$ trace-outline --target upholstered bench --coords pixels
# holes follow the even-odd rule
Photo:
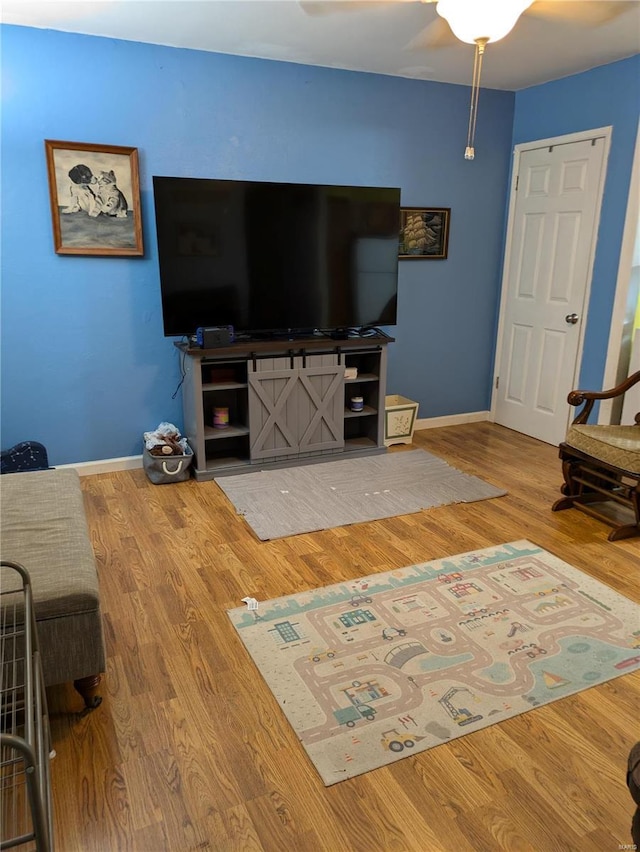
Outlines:
[[[97,706],[101,700],[96,693],[105,665],[105,657],[98,582],[95,560],[89,537],[79,477],[74,469],[52,470],[5,474],[0,481],[1,511],[0,542],[2,559],[21,563],[30,574],[45,686],[72,681],[88,707]]]

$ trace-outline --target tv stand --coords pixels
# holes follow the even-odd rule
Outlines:
[[[381,332],[379,337],[332,339],[323,335],[294,340],[238,341],[225,347],[204,350],[184,342],[174,344],[184,355],[184,377],[183,392],[184,432],[195,455],[194,474],[197,480],[209,480],[218,476],[357,456],[384,453],[384,421],[387,345],[394,340]],[[228,408],[228,427],[214,427],[215,408]],[[350,401],[353,396],[363,398],[362,409],[351,410]]]

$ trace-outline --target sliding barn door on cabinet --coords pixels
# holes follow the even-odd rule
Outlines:
[[[326,452],[340,452],[344,446],[344,403],[343,392],[344,366],[338,363],[338,354],[319,354],[256,359],[248,364],[249,414],[251,433],[250,455],[252,460],[284,458]]]

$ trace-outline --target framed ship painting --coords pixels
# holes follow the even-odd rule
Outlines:
[[[45,140],[55,252],[64,255],[127,256],[143,256],[143,251],[138,161],[137,148],[86,143]]]
[[[449,226],[451,208],[401,208],[399,259],[446,259],[448,254]]]

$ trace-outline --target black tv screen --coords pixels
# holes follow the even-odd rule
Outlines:
[[[200,327],[232,325],[237,332],[315,331],[396,324],[400,192],[399,188],[317,185],[153,176],[164,330],[165,336],[191,335]]]

